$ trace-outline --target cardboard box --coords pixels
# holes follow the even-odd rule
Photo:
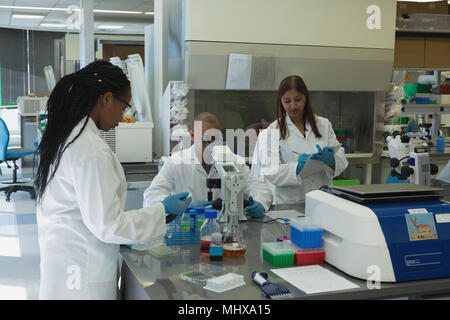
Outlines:
[[[446,1],[448,0],[442,1],[423,3],[419,3],[420,7],[420,10],[424,10],[425,11],[421,13],[438,14],[448,14],[448,1]]]
[[[424,67],[425,51],[425,38],[421,37],[396,37],[395,44],[394,67]]]
[[[409,2],[397,1],[397,11],[396,15],[399,16],[400,16],[403,14],[411,14],[418,13],[419,9],[418,3],[416,2]]]
[[[449,6],[447,0],[441,0],[443,1],[428,2],[422,3],[405,1],[397,2],[397,16],[404,14],[415,14],[419,13],[430,14],[449,14]]]
[[[450,67],[450,38],[440,38],[426,37],[425,40],[425,67]]]

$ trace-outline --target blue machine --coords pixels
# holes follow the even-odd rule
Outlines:
[[[337,187],[323,191],[317,190],[306,194],[306,216],[324,228],[323,242],[325,253],[325,261],[350,275],[363,279],[373,276],[373,270],[379,270],[379,281],[394,282],[435,278],[450,277],[450,204],[438,199],[443,197],[443,189],[407,184],[388,185],[376,185]]]

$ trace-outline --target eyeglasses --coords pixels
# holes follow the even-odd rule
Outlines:
[[[124,103],[127,106],[124,108],[122,108],[122,112],[125,113],[131,109],[133,107],[130,104],[120,97],[116,96],[113,97],[120,101]]]
[[[202,140],[203,146],[206,147],[215,141],[215,137],[213,136],[212,136],[210,141],[204,140]]]

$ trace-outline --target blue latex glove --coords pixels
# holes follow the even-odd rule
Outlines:
[[[264,208],[260,202],[253,200],[253,198],[251,195],[249,198],[249,205],[245,210],[246,215],[252,217],[256,218],[260,218],[263,217],[265,209]]]
[[[311,155],[309,154],[304,153],[300,155],[299,154],[297,167],[296,170],[296,174],[298,175],[300,173],[304,166],[307,161]]]
[[[327,146],[322,149],[321,148],[318,144],[316,144],[317,150],[318,148],[318,153],[313,154],[310,159],[321,161],[329,166],[331,166],[335,165],[335,160],[334,151],[332,147]]]
[[[203,207],[212,206],[212,201],[198,200],[197,201],[193,201],[190,205],[194,208],[199,207]]]
[[[188,197],[189,193],[187,192],[181,192],[183,193],[179,193],[171,195],[170,195],[163,200],[162,202],[165,208],[165,210],[167,214],[178,215],[182,215],[185,211],[191,202],[192,201],[191,197]]]

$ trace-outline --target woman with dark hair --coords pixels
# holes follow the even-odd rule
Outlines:
[[[252,171],[255,176],[268,183],[274,195],[274,204],[293,203],[304,201],[305,193],[319,188],[324,185],[332,186],[332,178],[344,171],[348,164],[344,150],[337,140],[330,121],[314,114],[310,100],[309,92],[302,78],[294,75],[288,77],[281,81],[278,92],[277,101],[277,119],[265,130],[258,137],[252,161]],[[306,169],[305,165],[310,159],[319,161],[311,161]]]
[[[121,69],[105,61],[97,61],[74,73],[63,77],[56,85],[47,102],[48,122],[39,147],[40,161],[35,182],[37,194],[37,217],[41,262],[40,299],[116,299],[119,244],[132,244],[145,247],[166,233],[166,213],[181,215],[190,203],[186,193],[171,195],[162,201],[146,208],[124,211],[126,195],[126,182],[122,166],[113,152],[101,137],[100,130],[107,131],[117,126],[131,99],[130,83]]]

